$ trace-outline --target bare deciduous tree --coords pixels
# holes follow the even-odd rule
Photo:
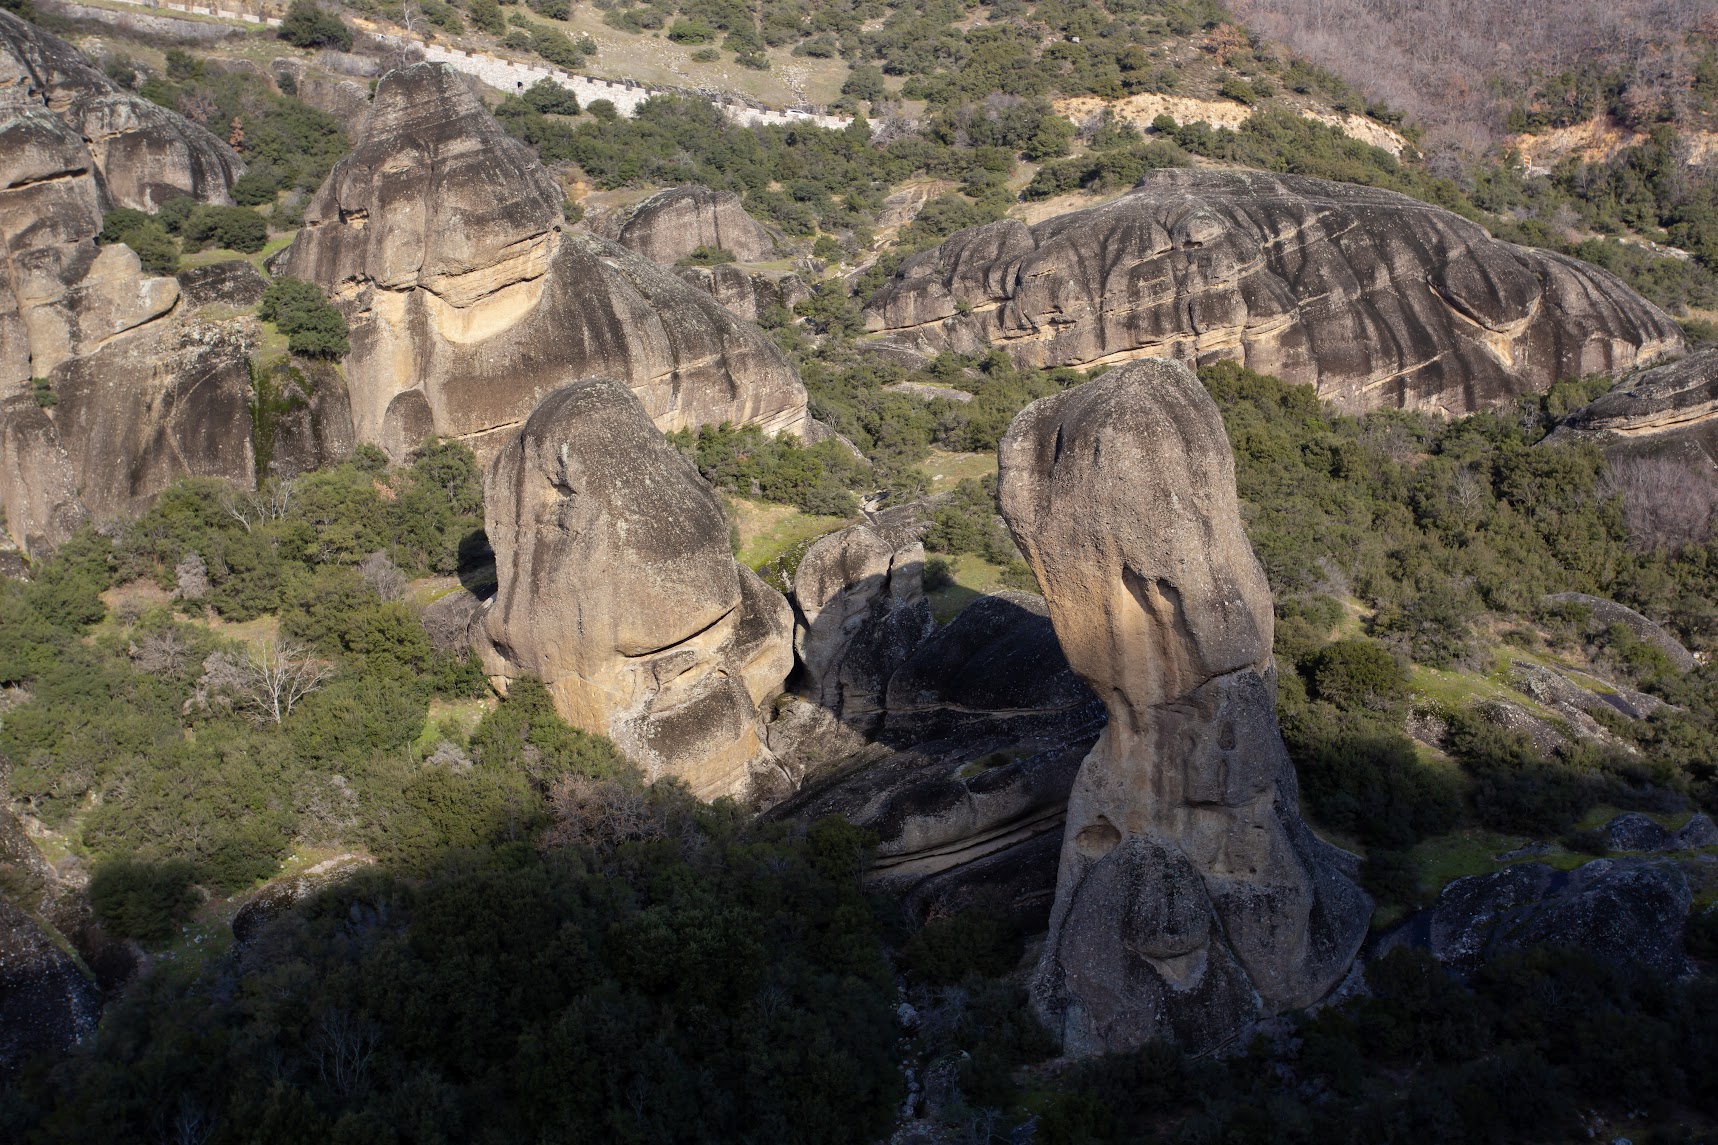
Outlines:
[[[191,601],[202,600],[213,590],[206,563],[196,551],[187,551],[175,567],[176,587],[174,595],[178,600]]]
[[[229,489],[222,500],[222,507],[226,515],[241,523],[248,533],[257,525],[284,518],[289,510],[296,484],[292,479],[270,480],[263,481],[259,488],[254,490]]]
[[[1711,533],[1714,515],[1718,510],[1718,483],[1713,476],[1689,463],[1663,457],[1623,458],[1612,465],[1611,479],[1624,504],[1625,521],[1634,543],[1643,550],[1674,549],[1704,541]]]
[[[334,673],[331,665],[310,655],[306,649],[273,636],[239,656],[219,651],[206,658],[196,693],[186,707],[223,705],[250,708],[259,718],[279,725],[306,696],[316,691]]]
[[[340,1009],[330,1009],[319,1017],[313,1043],[320,1076],[342,1096],[349,1096],[363,1088],[380,1035],[374,1024]]]
[[[549,790],[553,822],[541,838],[545,848],[580,846],[604,853],[628,841],[664,838],[666,832],[650,805],[647,793],[641,788],[612,780],[574,776],[560,780]]]
[[[140,670],[151,675],[177,679],[184,673],[192,649],[173,627],[167,627],[144,635],[132,644],[129,650],[132,660]]]
[[[403,597],[408,580],[384,551],[376,551],[364,558],[358,565],[358,572],[365,583],[384,601],[398,600]]]

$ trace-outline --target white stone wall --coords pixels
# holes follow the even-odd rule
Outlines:
[[[639,106],[654,95],[667,93],[625,80],[612,80],[572,74],[541,63],[523,63],[396,36],[372,33],[376,39],[397,46],[416,46],[428,61],[444,63],[499,90],[517,92],[545,78],[573,92],[582,106],[599,99],[608,99],[622,115],[634,116]],[[738,97],[683,91],[678,93],[708,100],[721,109],[726,117],[741,124],[804,124],[840,130],[853,122],[847,117],[834,116],[801,109],[771,109],[751,105]],[[278,27],[282,21],[256,13],[161,0],[119,0],[119,2]]]

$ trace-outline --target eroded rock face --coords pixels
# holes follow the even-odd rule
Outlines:
[[[1718,465],[1718,347],[1692,353],[1679,361],[1646,370],[1620,383],[1616,389],[1569,415],[1546,440],[1553,442],[1584,439],[1598,442],[1608,454],[1639,453],[1680,455],[1708,466]]]
[[[786,600],[732,558],[724,515],[715,493],[656,429],[632,389],[614,378],[589,378],[557,391],[542,403],[489,469],[485,514],[499,581],[497,597],[474,622],[474,646],[498,687],[522,673],[543,679],[563,716],[576,726],[607,735],[652,779],[679,776],[702,798],[746,793],[754,766],[769,766],[759,733],[758,704],[777,693],[792,667],[792,615]]]
[[[306,225],[282,259],[279,271],[316,282],[329,291],[350,319],[352,351],[346,362],[356,435],[400,457],[433,434],[461,438],[486,458],[510,439],[547,394],[584,376],[615,376],[630,384],[662,431],[721,421],[762,425],[768,432],[801,432],[806,398],[798,377],[773,343],[707,295],[620,246],[564,230],[563,191],[523,145],[507,136],[453,70],[423,63],[384,75],[369,114],[355,134],[353,152],[337,165],[306,211]]]
[[[871,729],[882,718],[891,676],[936,628],[923,589],[924,547],[916,541],[897,548],[869,525],[859,524],[821,538],[806,551],[795,571],[792,598],[798,612],[795,643],[804,674],[801,692],[854,726]]]
[[[1145,360],[1026,408],[1000,446],[1002,513],[1045,594],[1051,620],[1070,665],[1106,704],[1110,718],[1072,786],[1050,930],[1032,982],[1033,1002],[1070,1056],[1127,1050],[1159,1037],[1202,1052],[1231,1040],[1255,1018],[1318,1001],[1343,976],[1366,930],[1372,903],[1342,871],[1349,858],[1315,838],[1299,818],[1296,778],[1275,722],[1271,600],[1263,573],[1241,528],[1230,448],[1216,407],[1187,367],[1175,362]]]
[[[120,89],[64,40],[0,10],[0,113],[9,117],[29,108],[43,108],[72,130],[84,148],[84,163],[97,171],[106,203],[152,212],[168,199],[187,194],[202,200],[226,202],[229,186],[245,168],[232,148],[205,129],[139,95]]]
[[[216,473],[243,481],[251,477],[249,404],[208,382],[207,354],[184,352],[200,335],[179,320],[182,298],[175,279],[148,277],[129,247],[96,245],[104,211],[119,205],[148,210],[182,193],[220,202],[243,167],[231,149],[194,123],[115,86],[63,41],[0,11],[0,500],[13,540],[37,556],[65,540],[90,511],[111,512],[186,472]],[[47,379],[59,404],[45,409],[31,397],[31,379]],[[190,371],[184,377],[166,376],[179,365]]]
[[[772,257],[775,243],[767,230],[744,210],[740,197],[731,191],[718,191],[699,185],[689,185],[661,191],[640,203],[621,230],[618,242],[623,246],[660,265],[672,265],[700,248],[727,252],[740,262],[757,262]]]
[[[1136,190],[1112,203],[1047,220],[1033,227],[1011,219],[955,234],[940,247],[908,260],[866,309],[869,329],[894,332],[896,348],[975,350],[993,343],[1032,366],[1085,366],[1159,356],[1200,363],[1226,358],[1295,383],[1309,384],[1348,412],[1395,405],[1465,414],[1590,372],[1620,375],[1684,344],[1673,320],[1603,270],[1559,255],[1500,242],[1462,218],[1392,192],[1295,176],[1212,170],[1167,170],[1149,174]]]

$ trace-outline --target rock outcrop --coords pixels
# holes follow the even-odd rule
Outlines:
[[[1708,348],[1669,364],[1639,372],[1590,404],[1568,415],[1546,440],[1593,440],[1609,454],[1667,454],[1698,462],[1704,467],[1718,466],[1718,348]]]
[[[723,422],[759,424],[771,432],[801,433],[806,416],[804,387],[783,355],[758,329],[736,318],[708,295],[621,246],[565,229],[562,190],[523,144],[506,135],[457,74],[443,65],[421,64],[388,73],[379,83],[370,113],[354,134],[352,153],[338,163],[306,211],[306,224],[277,266],[280,272],[316,282],[329,292],[350,319],[352,351],[346,362],[355,432],[399,457],[433,434],[463,439],[485,459],[507,442],[548,394],[578,379],[603,374],[629,383],[660,430]]]
[[[699,185],[686,185],[659,192],[639,204],[621,230],[618,242],[623,246],[662,266],[672,265],[701,248],[729,253],[739,262],[757,262],[773,257],[775,243],[768,231],[745,211],[739,196],[731,191],[718,191]]]
[[[0,503],[15,542],[37,555],[60,543],[91,513],[123,512],[181,473],[210,473],[245,482],[254,478],[245,364],[249,332],[181,322],[182,292],[175,279],[148,276],[129,247],[97,245],[104,212],[118,205],[148,210],[179,194],[226,202],[230,183],[244,168],[232,150],[200,126],[116,86],[63,41],[0,10]]]
[[[1553,604],[1588,609],[1597,623],[1607,627],[1619,625],[1627,629],[1637,639],[1655,646],[1662,651],[1678,671],[1690,671],[1698,664],[1694,654],[1663,626],[1631,608],[1606,598],[1578,592],[1547,594],[1545,600]]]
[[[861,730],[873,730],[882,719],[891,676],[936,628],[923,588],[924,546],[916,542],[897,548],[872,527],[861,523],[821,538],[805,552],[794,573],[792,599],[797,611],[795,641],[802,672],[800,692]]]
[[[1089,366],[1157,356],[1202,363],[1226,358],[1317,390],[1346,411],[1399,405],[1461,415],[1575,375],[1624,373],[1684,345],[1678,325],[1607,272],[1568,257],[1503,243],[1461,217],[1392,192],[1302,177],[1205,169],[1153,171],[1134,191],[1111,203],[1033,225],[1009,219],[956,233],[939,247],[908,260],[866,307],[868,328],[893,333],[883,346],[931,353],[999,345],[1025,366]]]
[[[0,1077],[12,1076],[32,1056],[43,1053],[62,1054],[94,1030],[100,1011],[100,995],[94,983],[84,974],[72,955],[62,948],[34,918],[6,899],[0,896]]]
[[[1465,877],[1449,883],[1425,918],[1417,919],[1403,939],[1423,939],[1436,958],[1464,973],[1499,955],[1536,946],[1573,947],[1621,968],[1644,968],[1669,978],[1684,973],[1683,932],[1693,898],[1685,875],[1675,863],[1641,859],[1597,859],[1567,873],[1539,863],[1522,863],[1491,874]]]
[[[119,88],[64,40],[0,10],[0,113],[10,118],[29,108],[44,108],[74,133],[84,151],[83,166],[94,169],[105,205],[152,211],[169,199],[186,194],[205,201],[227,202],[228,187],[245,168],[232,148],[205,129],[135,93]]]
[[[498,595],[473,622],[473,644],[498,688],[524,673],[543,679],[563,716],[576,726],[606,735],[652,779],[677,776],[702,798],[747,793],[755,766],[768,770],[769,756],[760,739],[758,705],[779,691],[792,667],[792,614],[786,600],[733,558],[721,502],[694,469],[662,436],[631,389],[621,380],[591,377],[550,394],[496,457],[488,475],[484,523],[496,555]]]
[[[1353,858],[1317,840],[1299,817],[1296,777],[1275,721],[1271,597],[1241,526],[1231,452],[1217,408],[1185,365],[1146,360],[1033,404],[1018,416],[1000,446],[1000,490],[1003,515],[1044,592],[1051,620],[1070,664],[1106,704],[1110,719],[1078,773],[1070,797],[1049,934],[1031,984],[1034,1005],[1070,1056],[1126,1050],[1163,1037],[1198,1053],[1221,1046],[1261,1016],[1314,1003],[1342,979],[1366,931],[1372,904],[1345,873]]]

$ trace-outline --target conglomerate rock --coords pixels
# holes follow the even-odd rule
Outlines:
[[[663,438],[630,388],[618,379],[591,377],[552,393],[497,455],[489,472],[485,527],[496,554],[498,595],[473,621],[473,644],[497,686],[526,673],[545,682],[561,714],[577,727],[606,735],[652,779],[677,776],[702,798],[748,793],[756,766],[768,771],[771,759],[760,738],[758,705],[778,692],[792,667],[792,614],[785,599],[733,559],[722,504],[688,461]]]
[[[882,346],[928,353],[1001,347],[1026,366],[1092,366],[1160,356],[1201,363],[1227,358],[1293,383],[1310,384],[1347,412],[1398,405],[1461,415],[1594,372],[1619,375],[1684,345],[1677,323],[1607,272],[1572,258],[1497,241],[1475,223],[1394,192],[1297,176],[1203,169],[1153,171],[1132,192],[1108,204],[1055,217],[1033,226],[1009,219],[956,233],[939,247],[909,259],[867,305],[868,328],[894,334]]]
[[[659,429],[666,431],[708,423],[758,424],[771,432],[801,433],[806,416],[804,386],[771,340],[704,293],[621,246],[565,229],[562,190],[524,145],[508,136],[455,72],[442,65],[421,64],[382,77],[370,113],[354,134],[352,153],[340,161],[306,210],[306,225],[276,266],[279,272],[315,282],[327,290],[350,319],[352,351],[346,362],[356,434],[400,458],[433,434],[464,439],[485,460],[510,439],[547,394],[582,377],[612,375],[630,384]]]
[[[1163,1037],[1199,1052],[1224,1044],[1258,1017],[1317,1002],[1341,979],[1366,932],[1372,903],[1343,872],[1350,858],[1315,838],[1300,819],[1295,775],[1275,721],[1271,597],[1241,526],[1231,452],[1216,406],[1182,363],[1144,360],[1032,405],[1018,416],[1000,446],[1002,513],[1039,582],[1067,660],[1106,704],[1110,719],[1079,771],[1071,793],[1049,933],[1031,985],[1035,1005],[1070,1056],[1126,1050]]]
[[[234,399],[230,384],[210,385],[212,343],[186,353],[208,331],[181,323],[181,291],[173,278],[148,276],[129,247],[96,244],[106,210],[120,206],[148,210],[184,193],[221,203],[243,166],[228,145],[182,117],[116,86],[67,43],[0,10],[0,500],[13,540],[36,556],[63,541],[90,512],[120,512],[184,473],[211,473],[246,482],[254,476],[248,398]],[[245,364],[236,359],[241,391]]]
[[[1709,468],[1718,465],[1718,348],[1706,348],[1674,362],[1640,372],[1618,384],[1615,389],[1565,417],[1546,441],[1592,440],[1609,454],[1646,454],[1680,456]]]
[[[619,234],[619,244],[660,265],[672,265],[701,248],[730,254],[739,262],[756,262],[773,256],[775,243],[767,230],[746,212],[737,193],[718,191],[699,185],[688,185],[660,191],[637,206]]]

